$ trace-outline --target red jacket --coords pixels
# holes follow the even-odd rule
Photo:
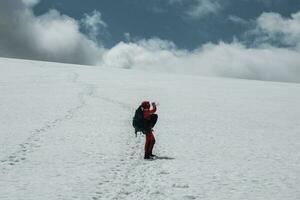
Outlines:
[[[156,110],[157,110],[155,105],[154,104],[153,109],[143,109],[143,113],[144,119],[150,119],[150,115],[156,112]]]

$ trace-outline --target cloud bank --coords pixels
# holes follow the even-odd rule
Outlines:
[[[147,71],[159,71],[177,73],[194,74],[209,76],[216,76],[249,79],[276,81],[300,82],[300,67],[299,51],[294,49],[280,48],[273,47],[265,48],[248,48],[240,43],[236,42],[229,44],[221,42],[218,44],[207,44],[202,47],[191,52],[183,50],[174,49],[173,47],[169,48],[169,42],[154,39],[150,40],[139,41],[135,43],[125,43],[121,42],[110,50],[105,52],[103,58],[103,65],[111,67],[120,67],[128,69],[139,69]]]
[[[39,1],[35,0],[1,0],[0,5],[0,56],[63,62],[129,69],[135,69],[151,71],[179,73],[208,76],[215,76],[274,81],[300,82],[300,12],[294,14],[287,19],[276,13],[264,13],[252,22],[257,26],[253,33],[260,43],[250,47],[245,45],[242,41],[236,40],[230,43],[220,42],[216,44],[208,43],[192,51],[177,48],[174,43],[156,38],[133,41],[128,33],[128,40],[120,43],[109,49],[104,48],[97,39],[108,26],[103,20],[100,12],[96,11],[90,14],[86,14],[82,20],[78,21],[60,13],[56,10],[51,10],[40,17],[33,14],[32,7]],[[234,16],[229,19],[240,23],[240,18]],[[86,35],[81,32],[81,28],[88,30]],[[274,45],[273,40],[280,41],[280,45]]]
[[[102,65],[112,67],[119,67],[129,69],[140,69],[148,71],[158,71],[215,76],[273,81],[300,82],[300,12],[292,15],[287,19],[275,13],[264,13],[255,20],[256,26],[254,33],[261,43],[253,47],[249,47],[243,44],[243,42],[236,40],[231,43],[220,42],[217,44],[208,43],[193,51],[190,51],[177,49],[175,45],[171,42],[158,39],[145,40],[141,40],[134,42],[120,43],[111,49],[106,51],[103,56]],[[272,40],[280,41],[284,46],[277,46],[273,45]],[[247,21],[242,22],[247,24]]]
[[[6,57],[12,57],[32,59],[83,64],[96,64],[101,58],[103,48],[99,46],[79,31],[80,27],[77,21],[65,15],[60,14],[57,10],[51,10],[45,14],[38,17],[33,14],[32,6],[39,2],[36,0],[2,0],[0,4],[0,55]]]

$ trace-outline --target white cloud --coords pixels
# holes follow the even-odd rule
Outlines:
[[[192,4],[189,7],[185,12],[189,17],[197,19],[200,19],[207,16],[212,14],[216,14],[221,10],[222,10],[221,2],[223,2],[220,0],[191,0]],[[183,4],[185,0],[169,0],[167,1],[171,4]]]
[[[177,49],[169,42],[157,39],[152,40],[145,40],[134,43],[120,43],[105,53],[103,57],[103,61],[102,65],[110,67],[115,67],[131,69],[139,69],[149,71],[158,71],[176,73],[182,73],[198,75],[219,76],[226,77],[252,79],[275,81],[289,81],[300,82],[300,67],[299,51],[291,49],[279,48],[272,47],[268,48],[248,48],[237,42],[229,44],[222,42],[218,44],[206,44],[203,47],[191,52]]]
[[[84,64],[97,64],[101,58],[103,48],[99,46],[79,31],[79,23],[74,19],[62,14],[55,10],[51,10],[47,13],[38,17],[33,14],[31,6],[38,1],[26,0],[26,2],[19,0],[2,0],[0,3],[0,54],[1,56],[43,60]]]
[[[89,14],[85,14],[83,19],[81,21],[84,27],[88,32],[89,37],[95,41],[97,40],[97,36],[101,34],[101,33],[106,31],[107,25],[102,19],[101,13],[98,11],[94,10],[89,16]]]
[[[174,44],[170,42],[157,39],[152,39],[148,40],[144,40],[138,41],[134,43],[127,43],[121,42],[115,46],[111,49],[106,51],[103,56],[103,61],[102,65],[109,67],[117,67],[130,69],[135,68],[147,70],[159,70],[163,71],[170,66],[162,66],[160,69],[154,66],[160,66],[164,64],[167,59],[169,63],[170,62],[175,59],[177,54],[179,55],[185,51],[180,50],[176,50]]]
[[[267,39],[275,41],[279,41],[284,44],[293,46],[298,45],[300,44],[300,12],[296,12],[298,13],[292,14],[290,18],[285,18],[280,15],[281,14],[275,13],[263,13],[257,20],[257,28],[258,26],[257,34],[263,35],[267,36],[263,39]]]
[[[197,0],[197,2],[196,6],[191,7],[189,11],[188,9],[188,15],[194,18],[201,18],[211,14],[215,14],[219,12],[222,8],[219,2],[215,0]]]
[[[228,20],[236,24],[245,25],[249,24],[250,22],[249,21],[242,18],[234,15],[230,15],[228,18]]]
[[[130,33],[126,32],[125,34],[124,32],[124,37],[126,42],[130,42],[131,41],[131,37]]]
[[[23,3],[28,6],[33,6],[39,3],[40,0],[22,0]]]

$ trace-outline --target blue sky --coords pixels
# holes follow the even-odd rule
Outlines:
[[[200,6],[201,1],[197,0],[105,0],[87,0],[83,2],[82,0],[53,0],[49,1],[43,0],[33,9],[37,15],[45,14],[50,9],[55,9],[67,15],[79,20],[83,17],[85,13],[90,13],[96,10],[100,12],[103,20],[107,25],[107,29],[106,33],[99,36],[105,46],[110,47],[125,39],[124,34],[128,32],[133,39],[149,38],[156,37],[167,40],[173,41],[179,48],[194,49],[205,43],[222,41],[229,42],[235,37],[247,40],[244,35],[252,26],[251,21],[255,19],[265,12],[275,12],[287,17],[300,10],[300,0],[228,0],[210,1],[216,4],[216,10],[203,14],[192,14],[192,10]],[[232,19],[239,19],[249,23],[242,23]]]
[[[204,76],[213,76],[273,81],[300,82],[300,0],[150,0],[60,0],[0,0],[0,56],[18,58],[89,65],[115,68],[132,69],[169,73],[190,74]]]

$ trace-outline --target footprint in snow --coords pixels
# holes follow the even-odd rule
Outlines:
[[[158,173],[161,175],[165,175],[170,174],[170,173],[166,171],[162,171]]]
[[[187,195],[183,197],[183,199],[190,200],[197,199],[197,197],[191,195]]]
[[[180,184],[176,183],[178,184],[173,184],[172,187],[177,188],[185,189],[190,187],[189,186],[188,184]]]

